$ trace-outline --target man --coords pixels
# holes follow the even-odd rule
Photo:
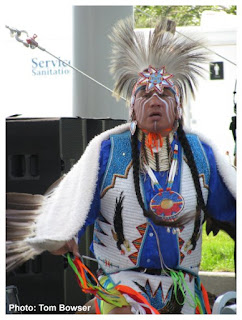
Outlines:
[[[134,33],[131,19],[127,19],[117,23],[110,38],[113,43],[113,56],[111,62],[111,68],[115,81],[115,92],[117,96],[124,95],[130,103],[130,123],[105,132],[95,138],[87,148],[83,156],[42,207],[42,213],[38,220],[34,237],[28,239],[28,243],[39,252],[46,249],[55,254],[61,254],[71,251],[78,257],[78,248],[73,236],[78,233],[80,239],[87,225],[94,224],[93,245],[92,249],[102,273],[98,279],[103,287],[108,289],[120,283],[146,298],[145,303],[137,302],[132,296],[125,294],[120,307],[102,300],[98,301],[101,313],[145,313],[148,304],[161,313],[208,313],[203,296],[204,291],[199,279],[198,274],[201,257],[202,223],[207,220],[209,228],[214,228],[214,222],[219,223],[220,227],[229,226],[228,230],[232,237],[235,223],[235,188],[234,181],[235,173],[231,167],[222,161],[216,149],[211,147],[206,138],[183,131],[182,107],[188,91],[193,94],[197,76],[201,74],[201,64],[207,60],[199,42],[176,36],[166,30],[171,26],[165,21],[159,23],[149,38],[148,45],[142,36]],[[56,222],[56,211],[60,220]]]

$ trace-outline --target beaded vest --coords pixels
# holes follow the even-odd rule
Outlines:
[[[121,134],[110,136],[111,142],[111,148],[109,158],[101,188],[101,201],[100,214],[94,225],[94,237],[93,242],[95,255],[101,267],[108,273],[138,268],[143,245],[147,236],[147,227],[149,223],[148,219],[145,217],[136,197],[133,179],[133,169],[132,165],[130,132],[127,131]],[[201,232],[194,251],[188,251],[186,245],[193,233],[194,223],[194,219],[184,226],[176,236],[179,255],[179,266],[190,269],[194,272],[198,272],[201,256]],[[187,137],[193,151],[200,178],[200,182],[205,202],[207,201],[210,172],[208,161],[199,139],[196,135],[188,134]],[[196,193],[190,169],[182,156],[181,172],[180,194],[183,196],[185,203],[183,210],[183,214],[195,214],[196,210]],[[122,194],[122,216],[124,236],[127,242],[122,245],[122,251],[117,247],[117,236],[114,225],[114,212]],[[140,187],[141,191],[144,195],[142,182],[140,182]]]

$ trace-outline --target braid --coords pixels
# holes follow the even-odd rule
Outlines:
[[[183,149],[188,162],[188,165],[191,171],[192,176],[197,195],[197,200],[196,215],[194,225],[194,231],[191,240],[194,249],[195,248],[198,235],[200,227],[201,219],[201,210],[203,210],[205,214],[206,217],[207,213],[207,209],[203,196],[199,179],[199,175],[194,158],[190,145],[187,139],[181,123],[180,123],[178,127],[177,132],[178,137]]]
[[[206,206],[204,201],[200,183],[199,179],[199,175],[191,148],[181,124],[180,124],[177,130],[178,137],[183,149],[189,165],[194,183],[195,188],[197,193],[197,201],[199,208],[204,209],[202,210],[206,211]]]
[[[138,130],[136,130],[134,134],[134,135],[131,136],[132,156],[133,162],[133,173],[135,189],[136,195],[139,203],[144,213],[146,212],[145,208],[141,193],[139,182],[140,184],[139,173],[140,166],[139,159],[138,140],[137,133],[138,135]]]
[[[142,149],[146,163],[149,164],[149,162],[146,149],[145,146],[145,134],[146,133],[142,132]]]

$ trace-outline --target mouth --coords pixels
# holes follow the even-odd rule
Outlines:
[[[158,120],[162,117],[162,113],[157,111],[153,112],[149,115],[149,119],[150,118],[153,120]]]

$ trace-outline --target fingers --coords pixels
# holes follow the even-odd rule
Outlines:
[[[63,255],[67,253],[68,252],[72,252],[74,255],[75,256],[79,258],[81,257],[79,251],[78,245],[74,239],[70,239],[72,240],[67,241],[64,246],[63,245],[60,249],[50,252],[54,255]]]
[[[64,245],[64,246],[57,250],[53,251],[51,251],[51,254],[56,255],[62,255],[68,252],[69,250],[67,243]]]
[[[77,246],[76,242],[72,249],[72,251],[71,251],[74,255],[75,256],[79,258],[81,258],[79,251],[78,244]]]
[[[73,239],[71,239],[71,240],[67,242],[68,247],[68,251],[72,252],[74,255],[75,256],[79,258],[81,257],[79,253],[79,249],[77,244],[75,240]]]

